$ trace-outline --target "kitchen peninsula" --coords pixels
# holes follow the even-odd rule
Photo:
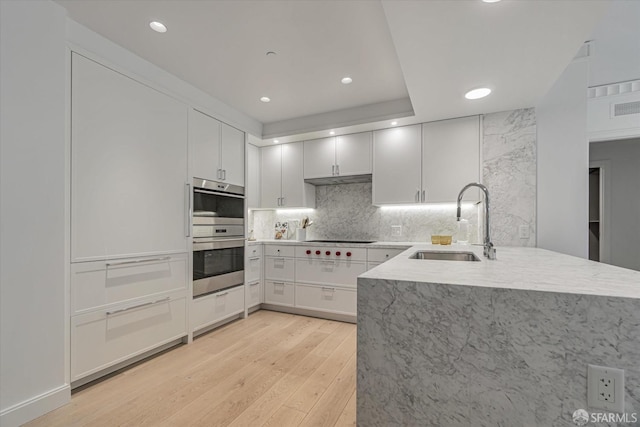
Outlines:
[[[579,408],[587,408],[587,364],[625,369],[625,412],[640,412],[640,273],[536,248],[499,247],[496,262],[483,258],[481,246],[437,247],[439,251],[473,251],[482,261],[476,262],[421,260],[408,258],[418,250],[437,250],[431,245],[415,246],[358,278],[358,345],[357,416],[359,425],[374,426],[402,425],[441,426],[493,425],[526,426],[541,425],[572,426],[572,412]]]

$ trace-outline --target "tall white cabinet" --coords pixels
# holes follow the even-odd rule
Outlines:
[[[260,202],[261,198],[260,191],[260,172],[261,168],[260,161],[260,148],[251,144],[247,144],[247,178],[246,193],[247,207],[250,209],[255,208],[259,208],[261,204]]]
[[[450,203],[457,201],[457,195],[464,185],[471,182],[481,182],[480,155],[480,116],[467,117],[374,131],[373,182],[373,203],[377,205],[386,204]],[[480,200],[479,192],[473,188],[465,193],[464,200],[469,201]]]
[[[245,139],[245,133],[192,108],[189,112],[189,138],[190,164],[191,176],[198,178],[220,181],[239,186],[244,186],[244,173]]]
[[[174,99],[82,56],[73,53],[71,154],[71,256],[72,262],[100,259],[187,251],[188,217],[187,163],[187,107]]]
[[[304,182],[303,163],[303,142],[295,142],[297,143],[281,144],[261,148],[261,208],[289,208],[298,207],[315,208],[315,186]]]
[[[188,249],[190,192],[187,183],[187,106],[164,94],[80,55],[72,53],[71,144],[71,183],[70,378],[74,385],[89,381],[123,365],[133,358],[155,352],[187,336]]]

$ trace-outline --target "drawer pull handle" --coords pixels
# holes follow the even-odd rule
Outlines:
[[[321,289],[324,291],[328,291],[335,292],[335,288],[329,287],[322,287]]]
[[[127,311],[143,307],[157,304],[163,302],[169,301],[171,297],[167,297],[160,300],[149,302],[144,303],[125,308],[106,312],[107,317],[108,316]]]
[[[271,282],[275,285],[279,285],[283,286],[285,285],[284,282]]]
[[[112,263],[106,263],[106,267],[120,266],[123,265],[136,264],[145,262],[164,261],[171,259],[170,255],[164,257],[152,258],[148,259],[144,259],[129,261],[120,262]]]
[[[258,281],[256,282],[250,283],[249,286],[255,286],[259,285],[260,282]]]
[[[284,262],[285,260],[285,258],[273,258],[274,261],[279,261]]]
[[[222,293],[216,294],[216,297],[221,297],[226,295],[230,292],[226,291],[228,292],[224,292]]]
[[[261,258],[259,257],[250,257],[249,260],[258,260]]]

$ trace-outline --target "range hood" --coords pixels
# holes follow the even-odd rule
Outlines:
[[[346,184],[361,183],[372,182],[372,174],[361,174],[363,175],[358,175],[340,176],[342,175],[328,177],[308,179],[305,179],[304,182],[309,183],[313,185],[323,185]]]

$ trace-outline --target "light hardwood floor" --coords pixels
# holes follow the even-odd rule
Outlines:
[[[183,345],[74,393],[69,404],[31,422],[27,426],[65,427],[76,426],[277,426],[356,426],[356,325],[261,310],[242,320],[236,321],[198,338],[190,345]]]

